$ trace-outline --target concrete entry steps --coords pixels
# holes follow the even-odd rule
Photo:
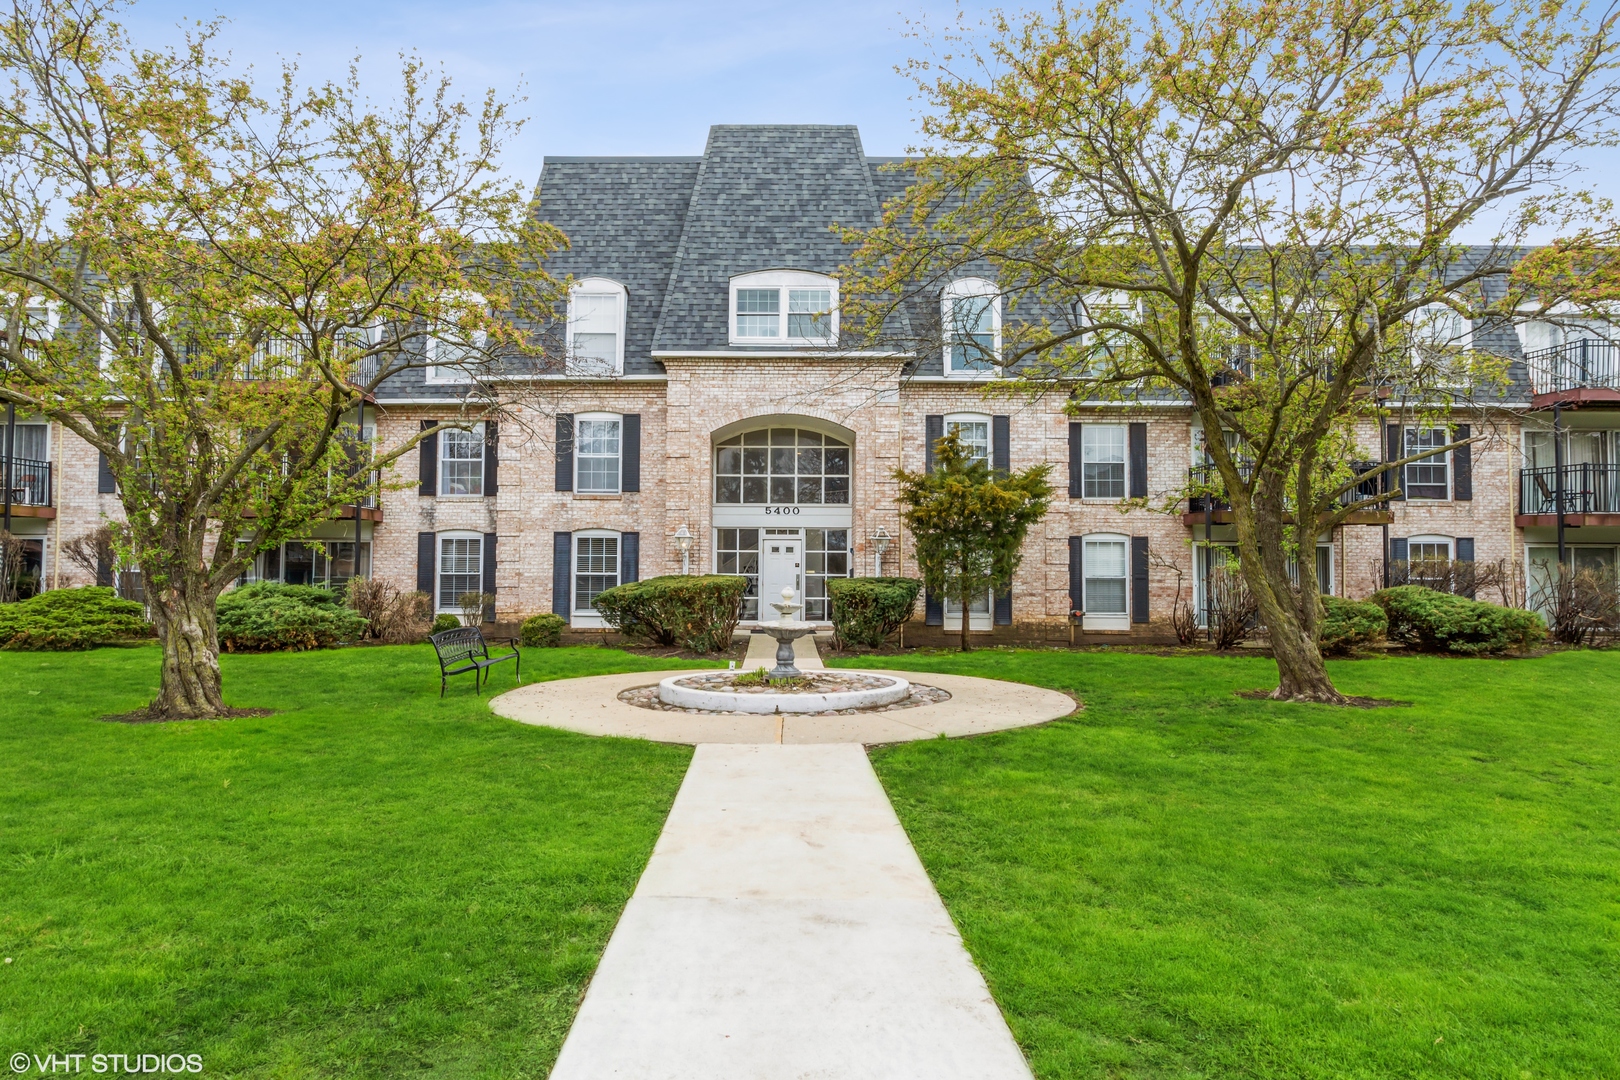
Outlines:
[[[1030,1071],[894,814],[860,745],[699,745],[654,854],[612,936],[551,1076],[553,1080],[701,1080],[819,1078],[1030,1080]]]

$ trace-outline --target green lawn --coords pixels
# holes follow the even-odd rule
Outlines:
[[[1417,703],[1407,709],[1341,710],[1238,700],[1230,691],[1271,684],[1273,665],[1259,659],[989,651],[886,659],[898,666],[988,675],[1077,690],[1088,708],[1073,720],[978,739],[910,744],[873,753],[880,777],[1041,1077],[1620,1077],[1620,654],[1570,654],[1513,662],[1399,658],[1334,665],[1342,689]],[[602,947],[647,858],[690,755],[680,748],[568,735],[494,719],[463,677],[442,703],[426,647],[225,658],[228,700],[282,710],[270,718],[134,727],[94,719],[137,707],[155,688],[157,653],[151,648],[0,656],[0,951],[0,1052],[201,1053],[209,1076],[541,1076],[551,1062]],[[674,665],[606,649],[528,651],[532,679]]]
[[[874,752],[876,769],[1039,1077],[1466,1077],[1471,1078],[1620,1077],[1620,654],[1563,654],[1526,662],[1399,658],[1329,665],[1344,691],[1415,702],[1411,709],[1349,710],[1243,701],[1231,691],[1275,685],[1274,666],[1262,659],[987,651],[967,656],[904,657],[895,666],[1000,677],[1078,691],[1088,706],[1078,717],[1036,729],[959,741],[914,743]]]
[[[200,1053],[208,1076],[541,1076],[550,1067],[587,980],[654,843],[690,756],[684,748],[562,734],[494,718],[461,676],[441,703],[432,651],[421,646],[223,658],[228,702],[282,710],[268,718],[135,726],[99,722],[95,717],[137,708],[155,688],[159,653],[150,647],[71,654],[0,654],[0,952],[13,961],[0,967],[0,1052]],[[598,649],[528,650],[525,680],[679,665]],[[512,686],[510,665],[501,666],[493,689]]]

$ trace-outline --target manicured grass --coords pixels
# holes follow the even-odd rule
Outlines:
[[[590,739],[494,718],[461,676],[441,703],[432,649],[421,646],[223,658],[228,702],[282,710],[267,718],[136,726],[98,722],[97,716],[135,709],[156,689],[158,652],[149,647],[74,654],[0,654],[0,952],[13,961],[0,967],[0,1049],[10,1053],[198,1053],[209,1076],[541,1076],[554,1058],[590,974],[650,852],[690,756],[686,749],[632,741]],[[601,649],[525,650],[524,680],[680,665]],[[510,664],[496,668],[494,691],[514,685]]]
[[[1397,658],[1330,665],[1340,687],[1353,694],[1410,700],[1412,709],[1350,710],[1238,700],[1231,691],[1275,685],[1274,666],[1262,659],[990,651],[894,659],[893,666],[1000,677],[1078,691],[1088,706],[1079,716],[1038,729],[885,748],[872,756],[899,814],[1040,1077],[1620,1077],[1620,653],[1568,653],[1527,661]]]

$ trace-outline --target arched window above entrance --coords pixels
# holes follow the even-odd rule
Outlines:
[[[850,504],[851,446],[833,436],[798,428],[770,428],[741,433],[719,443],[715,448],[714,497],[715,504],[746,505],[846,505]]]

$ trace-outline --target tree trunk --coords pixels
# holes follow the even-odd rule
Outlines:
[[[1326,672],[1322,656],[1312,636],[1295,620],[1288,618],[1286,631],[1270,630],[1270,638],[1279,674],[1279,686],[1272,696],[1276,699],[1347,705],[1348,699],[1335,688]]]
[[[211,718],[226,715],[222,698],[214,597],[202,581],[184,583],[183,587],[158,590],[157,595],[149,597],[151,612],[163,650],[160,691],[149,707],[154,718],[171,719]]]
[[[1313,631],[1299,618],[1295,601],[1297,592],[1287,572],[1287,564],[1283,555],[1282,506],[1274,502],[1264,506],[1256,505],[1253,519],[1239,512],[1237,519],[1242,572],[1258,603],[1260,616],[1266,628],[1279,674],[1279,688],[1271,695],[1274,700],[1301,701],[1345,705],[1349,700],[1336,689],[1327,674]],[[1308,555],[1314,558],[1314,547]]]

